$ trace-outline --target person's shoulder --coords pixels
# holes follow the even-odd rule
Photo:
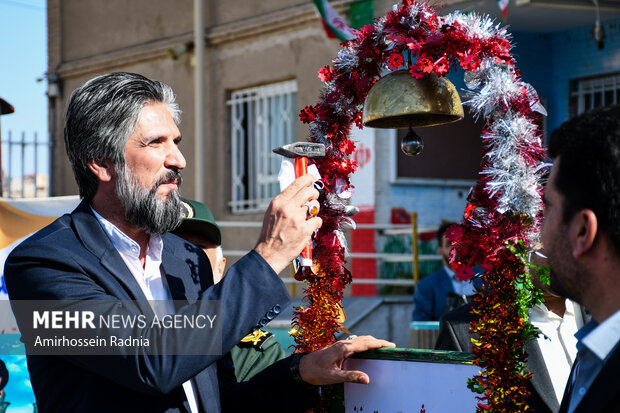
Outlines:
[[[163,247],[178,256],[187,254],[194,255],[202,251],[199,247],[192,243],[170,232],[162,235]]]
[[[170,232],[167,233],[162,235],[162,239],[164,243],[164,245],[167,245],[171,247],[171,248],[183,245],[183,243],[190,243],[177,235]]]
[[[471,314],[472,304],[466,304],[450,311],[445,314],[441,317],[441,322],[447,322],[452,324],[459,323],[464,323],[469,324],[471,320],[472,316]]]
[[[172,256],[191,265],[206,266],[211,267],[211,266],[205,253],[201,248],[190,242],[172,233],[167,233],[162,235],[163,246],[166,259],[170,259]]]
[[[18,244],[11,253],[11,255],[17,254],[24,250],[29,251],[42,245],[50,245],[59,248],[68,247],[71,245],[70,240],[75,240],[75,234],[71,225],[71,218],[70,214],[66,214],[58,218],[48,225],[37,231]]]
[[[423,278],[418,281],[417,286],[427,287],[438,284],[445,273],[445,272],[443,268],[431,274],[430,274]]]

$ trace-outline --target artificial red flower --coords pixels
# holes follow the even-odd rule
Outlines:
[[[435,69],[434,70],[436,75],[442,76],[448,73],[450,68],[449,62],[445,55],[441,57],[441,58],[434,62]]]
[[[334,74],[333,69],[329,66],[325,66],[318,71],[318,75],[319,79],[323,82],[328,82],[333,78]]]
[[[479,50],[471,50],[471,49],[464,52],[457,52],[457,53],[461,67],[465,70],[474,71],[478,69],[480,65],[480,59],[478,54]]]
[[[389,67],[393,70],[396,70],[403,66],[404,62],[403,56],[399,53],[393,53],[389,55],[388,63]]]
[[[375,33],[375,27],[371,24],[366,24],[368,25],[364,25],[360,30],[362,36],[367,37]]]
[[[426,56],[421,56],[412,67],[410,71],[413,77],[419,78],[424,76],[424,74],[429,74],[434,70],[434,65],[432,61]]]
[[[425,43],[426,42],[417,41],[413,41],[406,44],[412,55],[418,55],[422,47]]]
[[[299,116],[300,120],[304,123],[309,123],[313,121],[316,115],[315,113],[315,109],[311,106],[306,106],[305,108],[301,110]]]
[[[348,139],[347,139],[343,141],[342,146],[342,150],[345,155],[349,155],[353,153],[355,150],[356,146],[354,142]]]

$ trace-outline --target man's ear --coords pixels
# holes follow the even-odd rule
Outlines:
[[[589,209],[583,209],[576,213],[571,220],[569,234],[571,240],[573,257],[578,258],[590,251],[594,243],[598,229],[598,221],[594,212]]]
[[[115,175],[114,168],[111,162],[107,161],[102,161],[92,160],[87,164],[92,173],[102,182],[108,182],[112,180]]]

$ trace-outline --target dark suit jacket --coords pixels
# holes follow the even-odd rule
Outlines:
[[[438,271],[419,280],[415,287],[414,296],[413,321],[434,321],[439,320],[444,313],[446,306],[448,293],[455,291],[449,276],[443,267]]]
[[[574,413],[620,413],[620,345],[617,345],[613,351],[583,398],[576,408]],[[568,406],[569,399],[567,385],[567,391],[564,395],[560,409],[560,413],[566,413]]]
[[[419,280],[414,289],[414,296],[413,321],[437,321],[444,315],[448,302],[448,297],[450,293],[454,293],[454,288],[450,277],[444,268]],[[473,282],[476,288],[480,288],[482,284],[480,278],[475,278]]]
[[[28,366],[39,412],[178,412],[187,411],[188,404],[181,386],[187,379],[194,378],[200,411],[220,412],[218,372],[216,364],[221,355],[142,355],[119,349],[120,354],[107,356],[28,356]],[[10,300],[87,300],[146,300],[138,284],[86,203],[82,202],[71,214],[65,215],[18,246],[7,259],[4,273]],[[203,314],[207,300],[220,300],[222,330],[221,351],[226,353],[257,325],[266,325],[289,300],[285,285],[257,252],[251,252],[236,263],[221,282],[213,286],[210,265],[204,253],[193,245],[171,234],[163,235],[162,269],[174,300],[181,300],[186,303],[176,309],[177,314]],[[263,375],[263,382],[253,387],[253,396],[267,398],[280,384],[294,397],[300,386],[293,382],[285,359]],[[183,345],[182,339],[174,329],[151,331],[138,331],[138,335],[161,334],[162,341],[169,339]],[[192,329],[191,342],[197,343],[211,338],[208,330]],[[22,333],[31,321],[16,312],[16,317]],[[229,394],[223,394],[223,400],[235,399],[236,386],[228,386]],[[110,304],[110,314],[122,314],[123,306]]]
[[[557,412],[559,408],[559,404],[541,352],[536,340],[532,340],[526,344],[526,350],[528,354],[528,359],[526,365],[529,371],[533,373],[532,379],[528,385],[528,389],[531,393],[528,403],[536,413],[546,413]],[[435,348],[439,350],[447,350],[467,352],[471,352],[472,348],[471,337],[469,330],[471,317],[470,310],[472,305],[465,305],[445,314],[440,320],[440,332],[436,343]]]

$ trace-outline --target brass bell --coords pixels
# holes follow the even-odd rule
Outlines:
[[[413,127],[425,127],[454,122],[462,119],[464,115],[462,104],[456,88],[447,78],[430,75],[417,79],[412,77],[408,70],[400,70],[386,75],[374,84],[368,93],[364,104],[363,115],[363,124],[368,127],[402,129]]]
[[[363,125],[375,128],[410,129],[406,139],[402,143],[401,147],[407,155],[416,155],[420,153],[424,144],[411,128],[434,126],[454,122],[462,119],[464,115],[462,104],[457,91],[453,84],[446,78],[429,75],[419,79],[413,78],[408,70],[400,70],[388,74],[375,83],[367,94],[363,110]]]

